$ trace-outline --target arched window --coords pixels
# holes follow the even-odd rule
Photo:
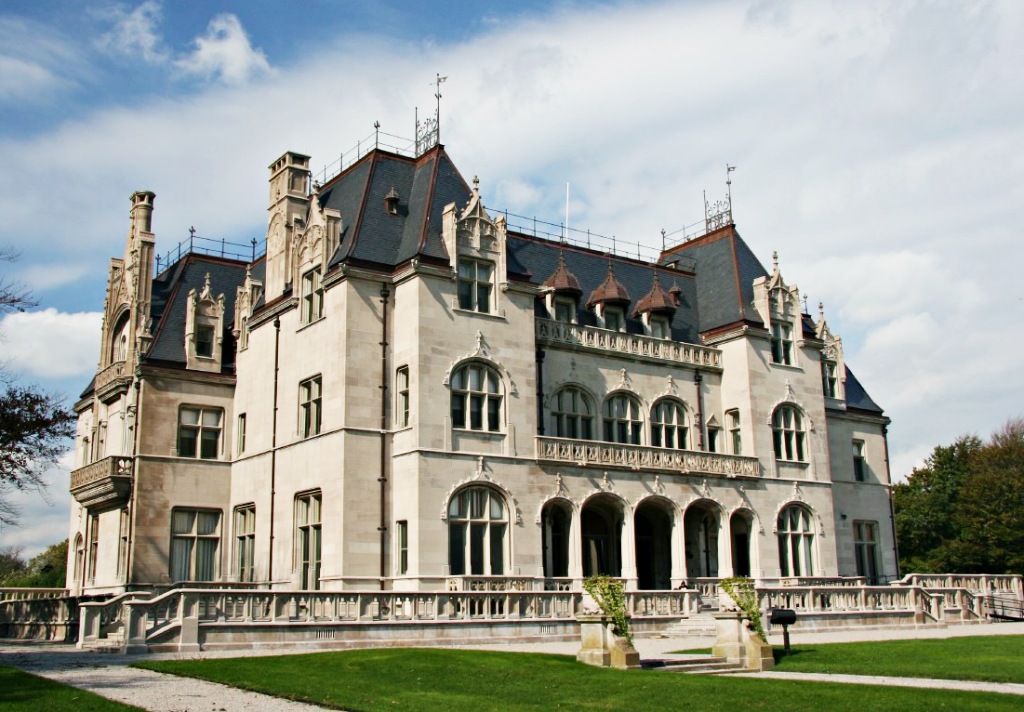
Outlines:
[[[774,453],[776,458],[780,460],[797,461],[806,461],[805,437],[801,413],[794,406],[784,405],[778,407],[775,411],[772,418]]]
[[[682,449],[688,449],[688,424],[685,412],[680,402],[666,398],[657,402],[651,410],[651,445],[655,447]]]
[[[594,409],[591,399],[580,388],[569,386],[558,391],[554,396],[552,402],[552,417],[554,424],[555,437],[589,440],[593,440],[593,431]]]
[[[507,508],[499,495],[490,488],[477,486],[463,489],[452,497],[448,511],[449,549],[449,570],[451,575],[499,576],[504,574],[504,564],[506,560],[508,520]]]
[[[495,370],[483,363],[472,362],[455,369],[450,380],[451,394],[451,416],[453,428],[499,432],[502,426],[502,386],[500,378]]]
[[[125,312],[118,320],[112,336],[111,351],[110,359],[111,363],[123,361],[127,358],[128,342],[129,312]]]
[[[610,396],[605,402],[603,419],[604,431],[604,440],[610,442],[639,445],[641,442],[641,431],[642,425],[639,400],[628,394],[621,393]]]
[[[784,577],[789,576],[814,576],[814,539],[812,515],[805,507],[791,503],[780,512],[777,523],[777,531],[779,551],[780,575]]]

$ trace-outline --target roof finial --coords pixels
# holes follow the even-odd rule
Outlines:
[[[773,267],[776,272],[778,271],[779,264],[778,259],[778,253],[777,251],[773,251],[772,255],[773,263]]]
[[[819,321],[824,321],[824,313],[823,302],[819,301],[818,305],[819,317]]]
[[[479,195],[479,177],[475,174],[472,181],[473,183],[473,188],[474,194]]]

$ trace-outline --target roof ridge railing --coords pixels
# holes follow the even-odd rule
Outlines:
[[[421,153],[420,148],[422,142],[377,130],[357,142],[355,146],[339,154],[338,159],[326,165],[312,177],[318,184],[323,185],[357,162],[370,151],[379,148],[398,155],[415,158]]]
[[[175,248],[155,257],[154,273],[156,277],[163,271],[174,265],[188,254],[198,254],[249,263],[254,262],[266,252],[266,239],[260,240],[253,238],[247,243],[240,243],[219,239],[206,238],[193,233],[187,238],[179,243]]]

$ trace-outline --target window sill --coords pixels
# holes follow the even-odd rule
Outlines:
[[[458,435],[466,435],[496,440],[504,439],[508,433],[503,432],[487,431],[453,427],[452,430],[453,434]]]
[[[792,466],[802,468],[807,468],[811,465],[808,461],[790,460],[776,457],[775,460],[776,464],[779,465]]]
[[[296,329],[296,333],[300,332],[321,322],[326,320],[326,316],[321,316],[311,321],[303,323]]]
[[[798,372],[803,372],[804,369],[801,366],[789,364],[778,363],[770,361],[769,364],[771,367],[776,368],[783,370]]]
[[[485,318],[491,320],[508,322],[504,312],[497,314],[488,312],[481,312],[462,308],[457,306],[457,304],[452,304],[452,312],[468,316]]]

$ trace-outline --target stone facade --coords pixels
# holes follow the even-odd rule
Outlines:
[[[576,591],[583,576],[600,572],[622,577],[629,589],[669,589],[736,574],[767,580],[861,575],[876,581],[896,576],[884,415],[848,370],[838,336],[801,310],[799,290],[784,281],[778,264],[764,270],[730,221],[647,262],[522,234],[485,209],[477,182],[466,184],[440,145],[412,159],[375,149],[323,186],[309,186],[309,157],[290,152],[271,164],[266,255],[249,261],[189,252],[154,276],[153,193],[135,193],[125,258],[111,262],[98,373],[79,401],[68,585],[75,593],[96,594],[197,582],[242,583],[282,589],[405,590],[528,588]]]

